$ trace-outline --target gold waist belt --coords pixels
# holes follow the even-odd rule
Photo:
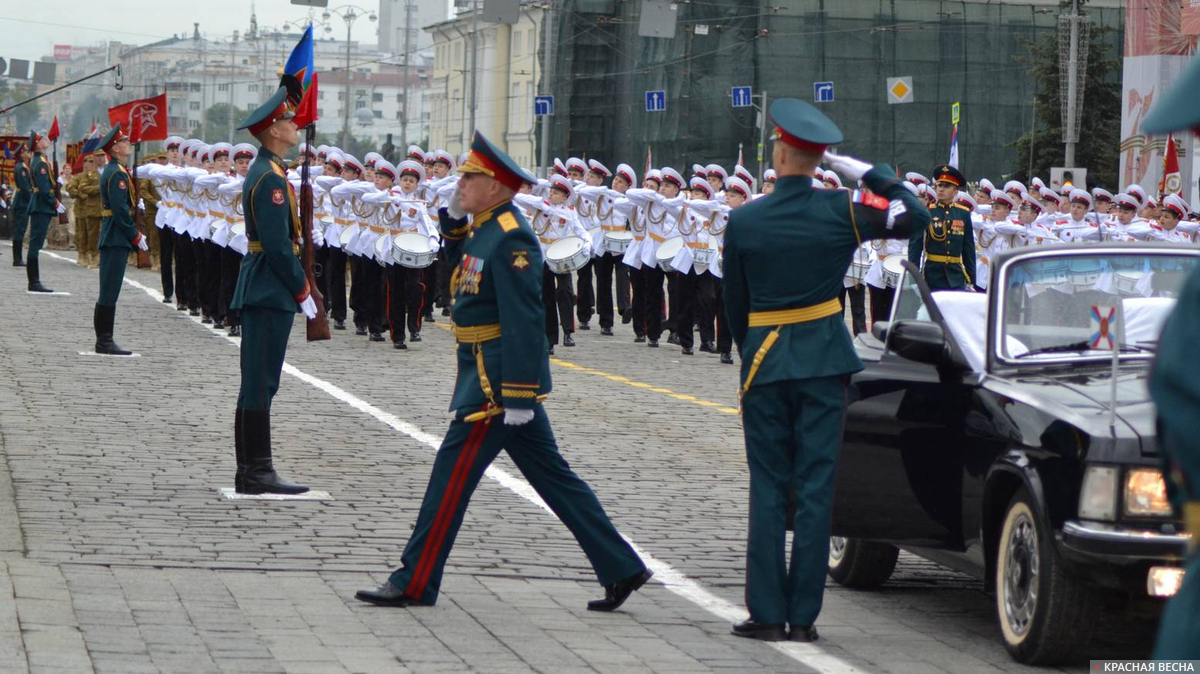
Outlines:
[[[652,233],[648,233],[648,236],[655,241],[660,243],[666,240],[664,237],[659,236]]]
[[[602,225],[601,228],[604,231],[625,231],[626,228],[622,225]]]
[[[199,215],[197,212],[185,208],[186,213],[191,216],[195,217]]]
[[[369,229],[373,232],[381,234],[387,232],[387,230],[385,227],[373,226],[369,226]]]
[[[350,221],[346,219],[340,218],[334,218],[334,220],[335,224],[344,226],[350,223]]]
[[[113,213],[110,209],[105,208],[101,210],[101,216],[104,217],[110,217],[114,214]]]
[[[481,344],[501,337],[501,327],[499,323],[486,325],[465,327],[456,325],[452,327],[456,340],[460,344]]]
[[[690,248],[699,249],[708,248],[708,244],[700,242],[686,242],[686,246]]]
[[[646,238],[645,237],[644,235],[635,235],[634,238],[635,241],[642,241]]]
[[[261,242],[257,241],[249,241],[247,245],[248,253],[261,253],[263,250]]]
[[[739,392],[739,409],[741,399],[750,387],[766,356],[778,339],[782,328],[787,325],[813,321],[841,313],[843,310],[837,297],[816,305],[793,309],[751,312],[748,318],[749,327],[777,326],[768,334],[755,353],[745,381]]]
[[[210,209],[209,214],[211,217],[224,219],[225,216],[224,213],[216,211],[211,211]]]
[[[962,260],[958,257],[943,255],[938,255],[926,254],[926,261],[945,263],[950,264],[960,264]]]

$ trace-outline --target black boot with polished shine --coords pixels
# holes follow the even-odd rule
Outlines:
[[[270,410],[243,410],[243,444],[246,467],[244,485],[246,494],[301,494],[310,490],[307,486],[287,482],[278,475],[273,467],[270,428]]]
[[[621,606],[633,592],[641,588],[654,574],[648,568],[639,573],[605,587],[605,598],[589,601],[587,606],[588,610],[609,612],[615,610]]]

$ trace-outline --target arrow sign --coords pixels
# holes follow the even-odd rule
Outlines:
[[[737,86],[731,88],[732,107],[737,108],[750,107],[752,104],[752,88],[749,86]]]
[[[911,76],[887,78],[887,96],[889,104],[913,103],[913,85]]]
[[[827,82],[814,82],[814,102],[821,103],[835,101],[834,90],[834,84],[831,80]]]
[[[645,91],[645,110],[648,112],[663,112],[666,108],[666,98],[664,90]]]
[[[535,116],[552,116],[554,113],[554,97],[551,95],[540,95],[535,97],[534,102],[535,112]]]

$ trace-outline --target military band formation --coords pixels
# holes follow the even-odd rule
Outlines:
[[[1011,181],[998,188],[985,178],[971,186],[955,166],[937,166],[928,178],[834,153],[843,133],[823,113],[798,99],[779,99],[769,109],[775,129],[772,165],[759,184],[744,166],[692,165],[689,176],[669,166],[638,173],[630,163],[556,159],[550,178],[538,180],[478,132],[465,156],[411,146],[397,164],[372,151],[360,159],[336,147],[300,144],[292,104],[282,87],[243,123],[260,146],[172,137],[133,174],[129,140],[116,125],[65,190],[75,198],[79,265],[99,268],[99,291],[94,312],[97,354],[127,355],[113,340],[116,305],[129,252],[154,244],[165,302],[241,339],[241,385],[235,409],[235,490],[244,494],[300,494],[309,488],[281,478],[273,465],[270,414],[296,312],[311,320],[326,310],[334,328],[402,349],[421,341],[424,324],[449,316],[457,344],[458,375],[449,407],[454,416],[433,464],[431,478],[400,564],[381,586],[357,592],[357,599],[386,607],[435,604],[443,571],[472,493],[502,448],[577,540],[606,593],[587,608],[614,611],[654,575],[613,526],[593,491],[563,460],[542,402],[552,391],[549,356],[598,324],[597,340],[613,338],[616,320],[631,326],[634,343],[658,348],[663,338],[689,356],[699,350],[732,365],[734,345],[741,356],[740,398],[750,479],[746,602],[750,618],[733,626],[734,635],[765,640],[814,641],[824,585],[833,483],[850,375],[862,368],[849,334],[868,330],[867,295],[873,321],[886,320],[905,258],[917,266],[932,289],[986,292],[989,260],[1007,248],[1085,241],[1198,241],[1190,206],[1178,194],[1157,198],[1136,184],[1117,192]],[[30,293],[45,293],[38,253],[57,205],[43,136],[34,132],[18,156],[14,265],[26,265]],[[316,289],[298,258],[306,233],[300,200],[303,164],[311,177]],[[795,501],[790,569],[784,549],[791,502]],[[146,212],[146,232],[134,225],[138,211]]]

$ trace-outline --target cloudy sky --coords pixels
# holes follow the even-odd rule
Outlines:
[[[213,39],[230,36],[235,29],[243,33],[249,24],[251,0],[7,0],[0,4],[0,57],[34,60],[53,54],[54,44],[93,45],[108,40],[143,44],[181,33],[191,34],[194,22],[200,22],[200,32]],[[308,14],[309,7],[290,4],[290,0],[253,0],[259,27],[281,27],[284,22],[302,21]],[[375,25],[363,22],[355,27],[355,39],[373,43],[376,37],[357,34]],[[371,10],[378,10],[378,0],[360,0],[357,4]],[[330,4],[336,8],[344,4],[343,0],[332,0]]]

